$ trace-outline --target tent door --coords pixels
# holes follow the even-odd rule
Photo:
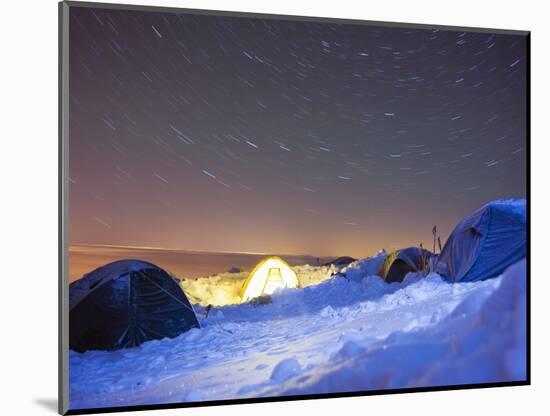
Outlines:
[[[282,274],[280,268],[276,267],[269,269],[267,278],[265,281],[264,286],[261,293],[263,294],[270,283],[279,283],[282,288],[283,284]]]

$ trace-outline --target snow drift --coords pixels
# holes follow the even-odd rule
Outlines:
[[[307,374],[283,387],[276,390],[277,394],[287,395],[415,387],[467,384],[526,380],[526,263],[524,259],[508,269],[501,279],[500,286],[489,297],[487,291],[475,291],[469,295],[438,325],[410,331],[404,330],[396,331],[380,342],[362,346],[355,340],[350,340],[332,357],[331,362],[311,374]]]
[[[348,266],[346,277],[336,276],[327,279],[328,269],[306,266],[296,269],[304,287],[309,282],[321,282],[301,289],[287,289],[273,294],[271,303],[265,305],[237,304],[212,308],[207,318],[203,306],[195,306],[202,328],[190,330],[176,338],[147,342],[136,348],[114,351],[70,352],[70,408],[85,408],[319,393],[518,380],[524,379],[526,372],[526,264],[524,260],[511,267],[501,277],[481,282],[449,284],[433,273],[424,278],[410,273],[402,283],[388,284],[368,272],[374,260],[357,262]],[[182,283],[201,304],[233,304],[232,292],[245,277],[233,273]],[[375,261],[384,261],[381,254]]]

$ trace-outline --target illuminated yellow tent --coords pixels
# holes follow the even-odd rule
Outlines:
[[[262,295],[269,295],[279,288],[295,288],[299,286],[298,280],[295,273],[285,261],[278,257],[275,256],[266,258],[259,262],[251,272],[244,283],[241,294],[241,299],[243,303]]]

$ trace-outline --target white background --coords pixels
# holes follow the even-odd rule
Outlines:
[[[57,39],[57,5],[55,0],[3,1],[0,22],[0,86],[0,246],[0,324],[0,356],[1,414],[54,415],[57,395]],[[548,240],[549,182],[548,107],[549,87],[549,17],[544,1],[470,0],[443,1],[397,0],[371,2],[346,0],[323,2],[319,0],[246,0],[158,1],[134,0],[142,4],[239,11],[482,27],[532,30],[532,324],[532,386],[524,387],[318,400],[312,401],[169,410],[143,413],[149,415],[209,415],[222,413],[231,416],[319,413],[385,414],[460,415],[548,414],[550,397],[549,339],[550,323],[550,274],[548,270]]]

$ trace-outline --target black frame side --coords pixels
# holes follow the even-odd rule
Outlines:
[[[69,348],[68,329],[69,307],[68,250],[68,169],[69,155],[68,138],[69,116],[68,84],[69,76],[68,70],[69,64],[69,38],[68,34],[69,22],[69,5],[65,2],[59,2],[58,7],[58,128],[58,238],[58,307],[59,312],[58,321],[58,413],[65,414],[69,409],[69,396],[68,365]]]

